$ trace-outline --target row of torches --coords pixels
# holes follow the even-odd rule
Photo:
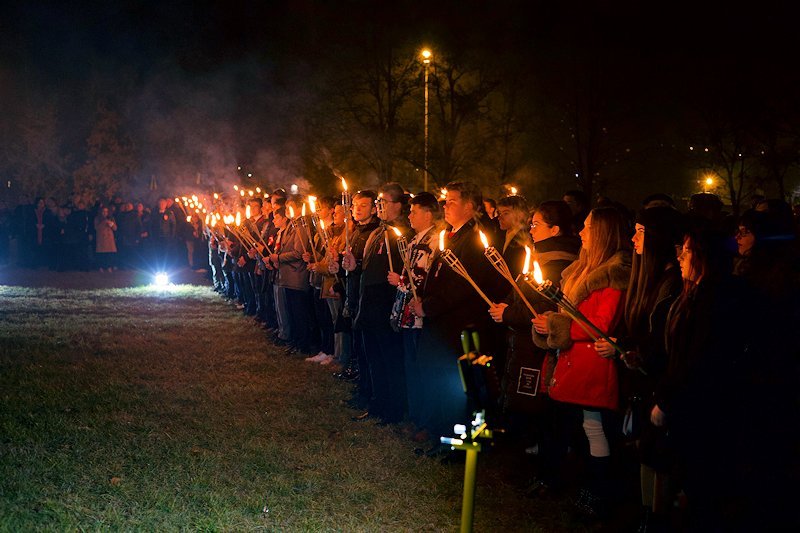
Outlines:
[[[574,321],[595,341],[602,339],[609,343],[618,353],[625,353],[620,347],[582,313],[566,296],[560,288],[544,278],[538,261],[533,260],[533,270],[530,272],[531,258],[531,248],[526,245],[525,263],[521,274],[514,279],[505,260],[495,247],[490,245],[484,232],[479,232],[484,249],[484,255],[491,264],[513,288],[534,317],[539,316],[519,285],[521,280],[537,293],[557,306]],[[174,198],[187,217],[187,222],[191,222],[191,209],[196,214],[205,213],[205,225],[213,234],[217,226],[225,226],[247,248],[252,249],[266,260],[259,250],[261,245],[269,254],[273,253],[258,231],[252,231],[248,224],[242,225],[242,215],[240,211],[235,214],[209,213],[195,194],[190,197]],[[455,254],[445,246],[445,229],[439,233],[439,254],[451,269],[468,282],[482,299],[490,306],[495,305],[474,280]],[[384,224],[384,236],[390,271],[395,271],[389,251],[388,228],[395,233],[399,254],[403,263],[403,270],[411,276],[412,271],[407,241],[398,228]],[[345,251],[350,249],[349,224],[351,220],[352,199],[344,177],[340,177],[342,185],[342,203],[345,214]],[[323,221],[319,218],[315,207],[316,197],[310,195],[308,201],[311,213],[311,220],[319,235],[326,250],[330,249],[330,237]],[[306,206],[303,202],[299,225],[305,230],[310,243],[313,239],[306,216]],[[243,199],[253,197],[255,193],[261,193],[260,187],[246,192],[234,184],[234,188]],[[294,209],[289,205],[289,223],[296,227]],[[415,282],[410,278],[410,287],[413,297],[417,298]],[[245,219],[251,219],[250,205],[245,207]],[[379,214],[385,205],[380,197],[377,206]],[[314,261],[318,261],[316,249],[312,246]],[[304,251],[308,252],[305,241],[301,239]],[[219,194],[214,193],[214,200],[219,201]],[[225,236],[217,235],[220,239]]]

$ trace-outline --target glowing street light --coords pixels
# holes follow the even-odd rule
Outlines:
[[[428,191],[428,150],[429,128],[429,69],[432,59],[432,52],[428,49],[423,49],[421,55],[423,59],[424,69],[424,151],[423,174],[423,190]]]

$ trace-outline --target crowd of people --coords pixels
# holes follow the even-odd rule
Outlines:
[[[30,204],[21,204],[2,221],[3,235],[14,245],[13,256],[6,259],[26,268],[46,268],[57,271],[90,271],[110,272],[120,269],[161,269],[187,266],[197,270],[208,268],[207,249],[203,234],[202,217],[187,215],[185,208],[171,198],[161,197],[152,208],[141,202],[126,202],[117,196],[108,202],[97,202],[90,206],[78,198],[66,203],[58,203],[54,197],[43,198],[39,197]],[[4,250],[10,255],[8,245]]]
[[[758,201],[740,217],[725,216],[717,196],[696,194],[685,213],[664,193],[647,196],[636,213],[605,199],[593,207],[578,190],[531,207],[521,195],[486,200],[475,183],[450,182],[442,199],[424,191],[412,196],[398,182],[353,194],[348,211],[339,197],[318,198],[314,215],[300,216],[305,198],[277,189],[267,199],[242,198],[250,214],[240,229],[196,223],[180,230],[182,217],[166,198],[147,216],[140,206],[99,207],[94,217],[80,207],[62,217],[41,201],[26,215],[24,261],[63,268],[89,265],[86,249],[94,240],[94,267],[104,270],[134,263],[144,250],[156,250],[207,268],[215,291],[263,327],[269,340],[290,355],[327,367],[338,378],[353,383],[354,421],[375,420],[379,425],[410,424],[416,453],[441,460],[450,457],[439,436],[452,436],[453,424],[468,422],[474,409],[485,409],[489,423],[523,439],[537,463],[526,495],[539,499],[574,491],[575,512],[601,520],[625,503],[619,476],[634,449],[640,475],[641,532],[686,528],[699,531],[760,530],[798,525],[791,503],[798,478],[798,339],[788,334],[800,323],[800,253],[797,222],[789,205],[781,201]],[[478,352],[491,357],[492,365],[474,365],[486,390],[465,390],[458,359],[463,354],[462,333],[479,340]],[[528,247],[541,272],[581,314],[553,302],[523,275]],[[487,259],[480,233],[503,258],[519,291]],[[451,251],[483,294],[449,266],[440,247]],[[58,240],[48,233],[59,223],[62,228],[57,264],[43,245]],[[80,233],[80,258],[68,259],[66,249],[75,244]],[[567,465],[581,465],[576,478]]]

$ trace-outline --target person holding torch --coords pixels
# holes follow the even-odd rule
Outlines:
[[[369,408],[370,415],[379,417],[382,423],[396,423],[402,420],[405,412],[406,396],[403,361],[402,340],[399,332],[392,329],[389,322],[396,289],[386,281],[388,273],[402,270],[403,260],[400,256],[396,242],[398,237],[391,228],[396,228],[402,235],[410,232],[405,211],[407,200],[402,186],[395,182],[388,182],[381,187],[376,203],[376,210],[381,223],[370,234],[366,242],[361,268],[358,312],[353,323],[353,328],[361,333],[372,385],[372,395]]]
[[[410,210],[408,217],[411,227],[417,233],[407,246],[407,257],[404,263],[409,267],[400,272],[390,271],[387,276],[389,284],[398,287],[392,314],[400,329],[403,341],[404,363],[408,412],[409,419],[419,428],[414,440],[420,442],[427,440],[430,436],[424,429],[421,423],[424,406],[421,401],[423,380],[417,358],[417,343],[423,327],[424,319],[413,312],[413,296],[424,296],[425,281],[432,265],[437,238],[443,224],[441,208],[436,197],[429,192],[422,192],[410,199]]]
[[[565,312],[547,312],[532,320],[534,341],[541,348],[559,350],[557,363],[547,390],[551,398],[568,406],[564,411],[574,410],[582,415],[584,431],[589,442],[590,454],[589,462],[590,478],[589,486],[582,490],[576,504],[579,510],[591,516],[604,515],[610,490],[609,473],[611,446],[605,430],[619,404],[617,361],[615,356],[605,357],[599,353],[591,337]],[[624,215],[615,207],[601,207],[593,210],[586,218],[580,234],[582,247],[579,258],[563,271],[561,287],[565,295],[588,320],[608,335],[613,333],[621,319],[631,271],[629,245]]]
[[[542,348],[535,345],[531,335],[531,321],[533,314],[517,292],[513,291],[506,299],[489,309],[492,320],[508,327],[508,349],[503,402],[503,409],[514,419],[521,413],[526,413],[525,423],[536,431],[528,437],[538,446],[536,477],[528,488],[529,495],[542,496],[558,488],[560,481],[558,456],[551,458],[552,449],[561,447],[554,444],[556,437],[565,432],[555,430],[555,424],[563,422],[547,397],[547,386],[555,365],[555,350]],[[580,239],[572,233],[572,214],[565,201],[544,201],[533,210],[529,220],[529,235],[534,245],[525,248],[524,259],[520,260],[524,274],[533,267],[533,260],[537,261],[547,279],[560,281],[562,270],[577,259],[581,244]],[[556,310],[555,306],[548,300],[537,293],[526,283],[517,283],[538,314]],[[519,385],[527,375],[529,380],[527,388],[521,389]]]
[[[479,333],[482,351],[491,353],[494,347],[490,345],[488,332],[495,328],[486,312],[487,304],[467,280],[450,268],[438,252],[426,280],[424,295],[414,300],[414,313],[424,318],[424,326],[417,345],[417,359],[423,379],[421,404],[426,408],[421,415],[421,425],[434,437],[449,434],[454,424],[467,419],[467,402],[456,361],[463,352],[460,340],[462,329],[473,328]],[[481,190],[473,182],[451,182],[446,187],[444,218],[450,228],[444,239],[444,246],[455,255],[477,285],[494,301],[500,301],[511,289],[508,284],[484,257],[484,248],[480,240],[478,219],[483,202]],[[428,452],[438,453],[439,449]]]

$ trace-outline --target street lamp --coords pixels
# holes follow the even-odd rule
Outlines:
[[[429,120],[429,88],[428,84],[429,72],[429,68],[432,56],[432,52],[428,49],[424,49],[421,53],[424,69],[424,152],[423,175],[423,190],[428,191],[428,142]]]

